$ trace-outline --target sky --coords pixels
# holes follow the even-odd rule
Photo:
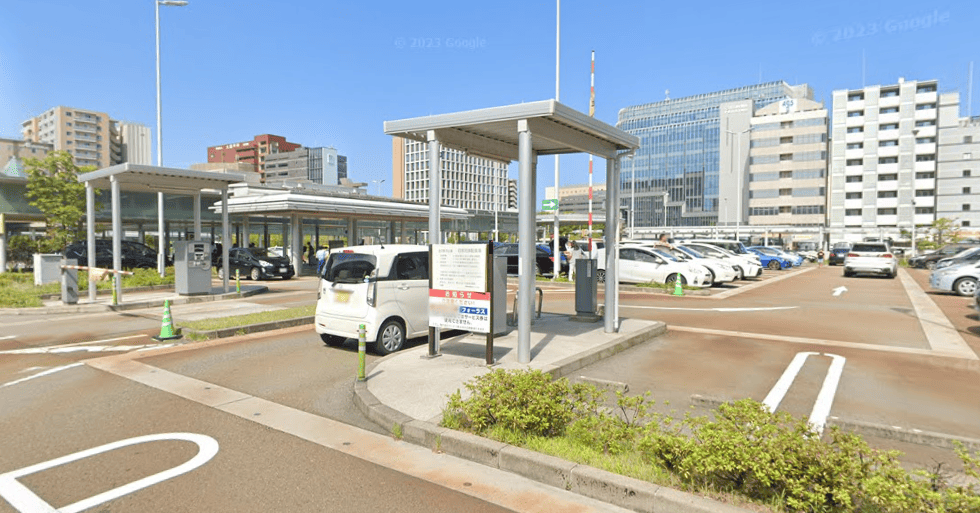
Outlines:
[[[183,167],[207,161],[206,147],[249,140],[267,132],[308,147],[331,146],[347,157],[349,178],[369,184],[369,192],[391,195],[391,139],[382,130],[386,121],[549,99],[556,96],[556,1],[496,0],[489,2],[347,2],[292,0],[273,2],[190,0],[186,7],[160,6],[164,166]],[[595,51],[596,118],[614,126],[623,107],[676,98],[777,80],[812,86],[816,99],[830,107],[832,91],[907,80],[938,79],[940,92],[960,91],[962,115],[967,115],[971,61],[980,66],[980,3],[969,1],[893,1],[888,3],[829,0],[820,3],[752,2],[569,1],[561,2],[559,101],[573,108],[588,113],[591,51]],[[153,0],[4,0],[0,16],[0,137],[20,138],[20,123],[58,105],[106,112],[114,119],[145,124],[156,134],[155,18]],[[587,156],[561,156],[561,185],[588,183]],[[541,157],[538,167],[538,203],[554,180],[554,157]],[[598,159],[594,181],[604,183],[604,163]],[[517,164],[511,164],[510,177],[517,178]]]

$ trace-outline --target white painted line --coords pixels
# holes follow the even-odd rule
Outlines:
[[[111,443],[30,466],[0,475],[0,495],[21,513],[46,512],[77,513],[188,472],[208,462],[218,451],[219,447],[217,441],[206,435],[190,433],[164,433],[137,437]],[[161,440],[179,440],[192,442],[199,446],[199,452],[188,461],[180,465],[57,509],[48,504],[25,486],[16,481],[17,478],[43,471],[51,468],[83,459],[123,447]]]
[[[839,347],[864,350],[915,355],[943,357],[976,360],[975,354],[972,358],[964,356],[939,352],[927,349],[900,347],[864,343],[828,340],[786,336],[722,330],[694,327],[670,325],[668,331],[678,331],[730,337],[741,339],[767,340],[788,343],[814,345],[832,347]]]
[[[824,355],[832,358],[832,362],[828,371],[809,418],[809,422],[818,435],[822,435],[824,428],[826,424],[826,420],[830,412],[846,360],[845,358],[838,355],[824,353]]]
[[[941,310],[908,274],[905,269],[900,269],[899,276],[915,311],[930,346],[935,353],[961,358],[975,360],[979,359]]]
[[[654,310],[696,311],[738,312],[772,311],[781,310],[786,310],[800,308],[797,306],[769,307],[746,307],[740,308],[736,307],[724,308],[726,307],[712,308],[694,308],[672,307],[641,306],[639,305],[622,305],[623,308],[649,309]]]
[[[26,354],[62,354],[82,352],[87,352],[91,353],[98,352],[123,352],[128,351],[153,349],[163,347],[168,347],[174,344],[146,344],[143,345],[94,346],[56,347],[44,347],[28,348],[5,351],[0,351],[0,354],[25,355]]]
[[[78,362],[64,366],[52,368],[48,370],[17,380],[0,385],[0,388],[10,386],[31,380],[36,378],[45,376],[71,368],[83,365],[83,362]]]
[[[813,352],[801,352],[796,354],[781,376],[762,402],[769,408],[770,412],[775,412],[790,387],[801,369],[806,360],[809,356],[820,354]]]
[[[14,335],[10,335],[8,336],[4,336],[0,337],[0,340],[6,340],[16,338],[16,336]]]

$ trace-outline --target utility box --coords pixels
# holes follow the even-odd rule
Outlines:
[[[211,284],[211,244],[203,241],[174,241],[175,292],[179,295],[193,295],[210,294],[212,289]]]
[[[74,305],[78,303],[78,273],[77,269],[62,269],[61,280],[62,303],[70,305]],[[59,262],[61,266],[77,266],[77,259],[63,259]]]
[[[597,261],[594,259],[584,259],[580,258],[575,260],[575,308],[578,316],[595,316],[597,311]]]
[[[492,305],[494,316],[492,330],[494,335],[504,335],[508,333],[509,329],[507,325],[507,256],[494,256],[492,261],[493,265],[492,274],[493,278],[492,283]]]
[[[33,256],[34,284],[38,286],[59,281],[61,277],[61,265],[62,255],[56,254],[43,254],[35,253]]]

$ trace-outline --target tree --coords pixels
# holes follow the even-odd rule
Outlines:
[[[948,242],[955,241],[959,235],[959,227],[954,220],[946,218],[938,218],[931,224],[931,228],[937,247],[941,247]]]
[[[50,153],[42,160],[31,158],[25,160],[25,166],[28,177],[26,197],[31,200],[30,205],[38,208],[45,217],[48,239],[39,245],[38,251],[58,251],[80,238],[82,231],[82,221],[85,215],[86,200],[85,195],[85,185],[78,181],[78,174],[95,170],[92,166],[80,168],[74,163],[72,155],[65,151],[55,151]]]

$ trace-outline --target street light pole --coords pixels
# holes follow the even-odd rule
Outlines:
[[[664,198],[663,202],[664,208],[664,227],[666,230],[667,224],[667,203],[669,196],[669,191],[665,190],[663,193]]]
[[[737,132],[726,130],[727,134],[737,135],[737,158],[732,167],[734,172],[738,165],[736,176],[737,180],[736,201],[736,224],[735,237],[737,241],[739,237],[741,214],[741,200],[742,196],[741,181],[744,168],[741,164],[741,136],[751,130],[751,127],[744,130]]]
[[[156,90],[157,122],[157,167],[163,167],[162,150],[162,111],[161,88],[160,41],[160,5],[173,6],[177,7],[188,5],[186,0],[154,0],[155,6],[156,64]],[[164,221],[164,198],[162,192],[158,192],[157,198],[158,202],[158,271],[162,278],[165,273]],[[199,238],[201,234],[194,234]]]
[[[634,239],[635,221],[635,188],[636,184],[635,179],[635,156],[631,154],[629,157],[631,165],[631,197],[629,218],[630,238]]]

